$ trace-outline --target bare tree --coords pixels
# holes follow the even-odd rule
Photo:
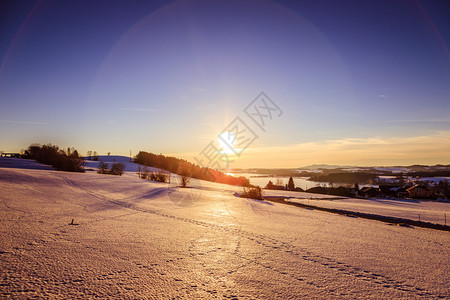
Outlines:
[[[138,166],[137,173],[139,178],[142,178],[142,169],[140,164],[138,164]]]
[[[159,171],[155,173],[156,181],[163,182],[168,182],[169,178],[168,174],[167,174],[164,172]]]
[[[277,178],[276,181],[276,185],[281,186],[285,185],[284,184],[283,179],[281,178]]]
[[[142,177],[140,178],[146,179],[150,179],[150,173],[151,173],[148,167],[146,166],[144,166],[142,172]]]
[[[102,161],[101,160],[97,168],[98,169],[97,173],[102,174],[107,174],[108,172],[108,164]]]
[[[111,167],[110,174],[114,175],[118,175],[120,176],[124,173],[125,165],[125,164],[121,162],[116,162],[118,163],[113,163]]]
[[[180,177],[181,181],[181,185],[183,188],[186,187],[190,180],[192,175],[192,173],[190,169],[190,165],[185,161],[181,161],[178,168],[177,172]]]

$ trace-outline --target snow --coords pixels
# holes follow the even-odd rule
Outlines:
[[[138,164],[132,162],[132,161],[133,160],[128,157],[120,156],[109,155],[109,156],[104,155],[106,156],[98,156],[98,161],[90,160],[86,160],[85,169],[89,171],[94,170],[96,171],[99,163],[102,161],[108,164],[108,168],[109,166],[110,168],[113,163],[122,163],[126,166],[125,167],[124,171],[131,172],[137,172],[138,170]],[[147,168],[151,171],[157,171],[160,169],[148,167],[150,168]]]
[[[449,298],[449,254],[450,236],[448,232],[430,229],[393,226],[377,221],[354,218],[264,201],[239,198],[233,195],[241,188],[192,180],[192,188],[181,189],[174,184],[158,183],[139,179],[133,170],[121,176],[104,175],[94,172],[79,173],[57,172],[26,160],[1,158],[0,165],[0,259],[2,268],[0,298],[69,298],[73,299],[100,298],[145,298],[164,299],[173,298],[244,299],[267,298]],[[294,192],[269,191],[267,195],[274,196],[279,193],[289,196]]]
[[[304,199],[290,199],[290,201],[311,205],[328,208],[338,209],[387,216],[428,222],[447,225],[450,225],[450,203],[435,202],[429,201],[423,201],[408,199],[395,199],[395,200],[379,198],[380,199],[358,199],[346,198],[327,200],[329,199],[322,199],[318,200],[312,199]]]
[[[445,182],[447,181],[447,183],[450,182],[450,177],[422,177],[418,179],[418,181],[427,182],[433,183],[435,185],[439,184],[440,181]]]
[[[406,167],[376,167],[375,170],[381,171],[385,171],[394,173],[398,173],[407,172],[408,170],[408,168]]]

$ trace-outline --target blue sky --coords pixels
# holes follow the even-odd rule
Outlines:
[[[53,143],[64,147],[74,146],[84,154],[87,150],[126,155],[143,151],[176,155],[191,160],[237,116],[244,117],[244,108],[263,90],[284,112],[269,122],[266,132],[258,132],[258,137],[232,167],[295,167],[315,163],[366,165],[381,165],[450,163],[450,53],[450,4],[446,1],[125,1],[43,1],[5,1],[0,4],[0,151],[18,151],[33,143]]]

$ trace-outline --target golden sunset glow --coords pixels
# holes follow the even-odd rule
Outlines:
[[[352,138],[337,140],[328,140],[321,142],[311,142],[280,146],[256,146],[245,149],[240,157],[234,157],[230,168],[242,168],[261,167],[268,168],[287,167],[299,167],[314,164],[337,164],[367,166],[406,165],[414,164],[419,161],[426,164],[448,163],[450,158],[450,131],[440,131],[428,136],[419,136],[388,138],[377,137],[364,139],[356,139]],[[183,157],[187,159],[194,157],[196,153],[173,153],[173,155]]]

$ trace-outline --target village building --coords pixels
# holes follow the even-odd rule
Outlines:
[[[21,158],[22,156],[22,154],[18,153],[10,153],[2,152],[4,153],[0,153],[0,157],[6,157],[17,158]]]
[[[430,196],[430,192],[425,185],[414,185],[406,190],[411,198],[429,198]]]

